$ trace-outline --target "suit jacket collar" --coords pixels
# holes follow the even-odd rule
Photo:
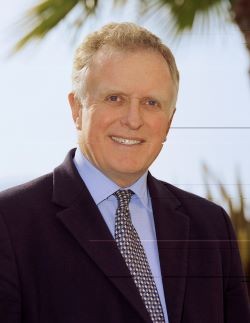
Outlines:
[[[86,252],[105,275],[130,303],[146,322],[151,322],[148,314],[124,261],[108,228],[93,200],[76,169],[73,162],[73,158],[75,150],[71,150],[62,164],[54,170],[53,202],[64,208],[57,214],[58,218],[81,246],[84,252]],[[189,219],[180,209],[181,203],[168,188],[167,185],[155,179],[149,173],[148,180],[148,185],[152,203],[160,259],[161,269],[169,319],[170,323],[180,323],[184,296],[187,266],[187,258],[188,252],[187,243],[189,232]]]
[[[77,147],[73,161],[77,169],[79,174],[86,185],[96,204],[97,205],[107,198],[120,189],[131,189],[138,197],[145,208],[149,208],[149,197],[147,191],[147,176],[148,172],[145,172],[136,182],[129,186],[125,188],[120,187],[113,181],[104,174],[91,163]]]
[[[148,185],[151,198],[154,217],[157,240],[164,290],[169,320],[172,323],[180,323],[181,319],[184,300],[188,262],[189,219],[189,217],[185,214],[180,201],[171,191],[168,184],[158,181],[149,174],[148,179]]]

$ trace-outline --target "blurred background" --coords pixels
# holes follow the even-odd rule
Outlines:
[[[52,170],[61,162],[69,149],[76,146],[76,136],[66,96],[71,89],[71,67],[74,50],[85,35],[110,21],[130,21],[135,22],[149,29],[160,37],[173,50],[181,76],[179,97],[174,121],[167,140],[160,155],[150,170],[154,176],[187,190],[208,198],[224,206],[231,216],[236,230],[245,271],[250,276],[250,102],[250,1],[246,0],[174,0],[118,0],[114,1],[96,0],[10,0],[6,2],[1,1],[0,22],[0,77],[1,87],[0,122],[0,190],[22,183]]]

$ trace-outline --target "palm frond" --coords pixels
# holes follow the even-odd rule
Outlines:
[[[210,13],[214,13],[213,18],[224,15],[230,10],[225,10],[225,2],[230,9],[230,0],[204,0],[200,1],[188,0],[137,0],[141,11],[141,18],[145,17],[152,18],[160,24],[173,38],[178,39],[180,34],[187,30],[191,29],[197,21],[197,18],[202,17],[197,25],[201,26],[203,21],[209,21]],[[21,21],[21,26],[29,31],[17,42],[14,48],[15,53],[26,45],[26,44],[35,39],[42,39],[73,11],[76,6],[81,6],[81,11],[79,16],[72,25],[76,32],[85,24],[90,15],[95,13],[100,3],[106,5],[105,0],[42,0],[29,10]],[[128,0],[111,0],[114,6],[121,10],[128,2]]]
[[[52,30],[78,5],[82,5],[82,16],[87,17],[93,13],[94,13],[98,5],[98,0],[88,1],[90,0],[42,0],[41,2],[33,7],[26,13],[24,17],[20,22],[22,28],[30,31],[21,38],[14,47],[13,51],[16,52],[23,48],[26,44],[35,39],[42,39]],[[85,21],[83,18],[83,22]]]
[[[228,10],[225,10],[226,5],[230,9],[230,1],[220,0],[204,0],[200,1],[188,0],[149,0],[144,2],[142,9],[142,14],[147,14],[151,12],[154,14],[158,13],[159,18],[165,16],[166,22],[165,24],[172,29],[174,29],[175,34],[179,35],[187,30],[191,30],[194,26],[199,17],[200,21],[204,23],[204,26],[209,23],[211,17],[209,13],[213,12],[213,19],[217,17],[219,19],[223,17],[229,17]]]
[[[237,175],[237,193],[238,197],[239,205],[235,203],[233,198],[231,197],[226,188],[216,177],[208,168],[206,165],[203,165],[203,170],[204,180],[206,184],[206,191],[210,194],[206,194],[208,199],[214,200],[211,193],[208,182],[208,178],[210,178],[218,184],[218,189],[222,199],[226,202],[233,225],[235,229],[239,245],[240,252],[243,265],[246,274],[249,275],[250,273],[250,222],[246,216],[246,206],[242,186],[239,175]]]

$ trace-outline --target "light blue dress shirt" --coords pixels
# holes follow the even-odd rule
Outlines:
[[[139,236],[143,246],[156,284],[163,310],[166,323],[169,323],[168,318],[161,275],[158,251],[151,201],[147,187],[147,171],[143,176],[132,185],[125,189],[130,189],[135,193],[132,197],[129,206],[132,222]],[[74,159],[74,163],[81,177],[85,183],[89,191],[100,211],[111,233],[114,238],[115,224],[115,216],[118,203],[116,197],[112,194],[120,189],[124,189],[126,188],[121,188],[107,177],[91,163],[88,160],[82,153],[79,148],[77,148]]]

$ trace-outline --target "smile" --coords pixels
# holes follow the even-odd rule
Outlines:
[[[128,145],[132,145],[141,144],[142,142],[141,140],[129,139],[118,137],[116,137],[112,136],[111,139],[116,142],[121,144]]]

